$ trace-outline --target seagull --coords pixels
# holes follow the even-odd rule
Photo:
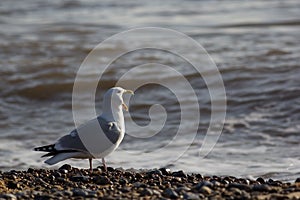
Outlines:
[[[59,138],[56,143],[50,145],[42,146],[34,148],[34,151],[39,151],[48,152],[41,157],[51,157],[45,161],[46,164],[53,165],[59,162],[70,158],[85,159],[89,160],[90,171],[92,171],[92,159],[102,158],[104,170],[108,170],[107,169],[104,157],[105,157],[117,149],[124,137],[125,129],[123,110],[128,111],[128,108],[123,99],[123,94],[128,93],[133,95],[135,93],[131,90],[127,90],[120,87],[112,87],[104,94],[103,103],[103,113],[96,118],[89,121],[70,132],[70,133]],[[94,143],[97,150],[96,152],[90,152],[88,147],[92,143]],[[83,139],[87,138],[91,136],[87,143]],[[95,141],[94,136],[98,136],[95,138],[100,140]]]

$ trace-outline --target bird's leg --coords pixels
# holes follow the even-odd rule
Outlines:
[[[92,163],[92,158],[89,158],[90,172],[94,171],[93,170]]]
[[[106,163],[104,158],[102,158],[102,162],[104,169],[104,171],[107,171],[107,168]]]

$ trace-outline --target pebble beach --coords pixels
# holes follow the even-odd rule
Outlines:
[[[255,180],[230,176],[207,176],[200,174],[189,174],[182,171],[172,171],[166,168],[147,170],[143,170],[115,168],[108,167],[107,172],[101,167],[95,168],[92,173],[87,169],[78,169],[66,164],[55,170],[30,168],[26,171],[17,171],[13,170],[5,172],[0,172],[0,199],[100,199],[196,199],[296,199],[300,199],[300,177],[292,182],[285,182],[269,179],[258,178]]]

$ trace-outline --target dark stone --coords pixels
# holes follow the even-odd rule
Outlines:
[[[175,199],[179,197],[179,196],[173,189],[169,188],[168,188],[164,190],[163,195],[163,196],[168,198]]]
[[[127,193],[131,191],[130,187],[123,187],[119,189],[121,190],[120,191],[124,193]]]
[[[208,195],[212,193],[212,190],[208,187],[206,186],[202,186],[199,191],[201,193],[205,195]]]
[[[144,177],[142,174],[138,173],[136,173],[135,176],[135,178],[140,179]]]
[[[195,177],[202,180],[204,179],[203,175],[199,174],[196,174]]]
[[[300,181],[300,177],[296,179],[295,182],[295,183],[299,183]]]
[[[97,176],[93,178],[93,182],[100,185],[106,185],[111,183],[110,179],[108,177],[104,176]]]
[[[189,192],[188,193],[184,193],[183,196],[184,199],[189,200],[198,200],[201,198],[199,196],[193,193]]]
[[[68,170],[66,169],[59,169],[59,172],[62,174],[67,174],[68,172]]]
[[[257,185],[253,185],[252,190],[262,192],[267,192],[271,190],[271,187],[265,184],[255,184]]]
[[[39,197],[34,199],[43,200],[49,200],[54,198],[54,196],[45,194],[44,195],[38,196]]]
[[[60,172],[56,171],[52,174],[57,178],[62,176],[62,174]]]
[[[27,172],[29,173],[33,173],[34,171],[34,169],[32,168],[28,168]]]
[[[255,180],[261,184],[265,184],[265,180],[262,178],[260,177]]]
[[[269,179],[268,182],[269,183],[271,183],[275,181],[273,179]]]
[[[132,172],[126,171],[124,173],[125,178],[126,177],[133,177],[133,176]]]
[[[5,199],[12,200],[17,200],[17,197],[13,194],[0,194],[0,198],[3,199],[1,198]]]
[[[64,192],[63,190],[63,194],[66,196],[73,196],[73,192],[69,190],[65,190]]]
[[[141,196],[152,196],[153,195],[153,191],[152,190],[148,188],[144,188],[140,193]]]
[[[166,168],[161,168],[159,169],[163,175],[169,176],[171,174],[171,170]]]
[[[64,170],[62,169],[69,171],[73,170],[72,169],[71,165],[67,164],[65,164],[58,169],[60,170]]]
[[[174,172],[173,171],[172,176],[179,177],[187,178],[187,176],[181,169],[180,171]]]
[[[151,175],[149,176],[154,175],[163,176],[163,173],[159,170],[153,170],[147,173],[149,174],[147,175]]]
[[[11,180],[9,182],[8,180],[7,187],[10,189],[16,189],[20,188],[20,185],[18,183]]]
[[[204,186],[212,188],[213,187],[213,183],[212,183],[209,181],[202,181],[200,182],[192,188],[194,189],[192,190],[197,190],[198,191]]]
[[[122,177],[121,177],[119,181],[119,184],[124,186],[125,185],[128,183],[127,179],[126,179]]]
[[[88,194],[89,193],[84,190],[79,188],[75,188],[71,191],[73,192],[73,196],[80,196],[84,197],[88,195]]]
[[[107,171],[112,172],[114,171],[114,168],[110,167],[107,167]]]
[[[234,188],[234,187],[229,190],[233,193],[234,193],[235,196],[238,196],[242,194],[242,191],[240,189],[236,188]]]
[[[282,184],[282,182],[280,181],[274,181],[270,183],[269,184],[269,185],[274,186],[281,186]]]
[[[76,182],[85,182],[85,183],[89,182],[89,177],[87,176],[76,175],[76,176],[71,177],[70,180]]]
[[[251,189],[251,187],[245,184],[231,183],[229,185],[228,183],[228,188],[237,188],[241,190],[250,191]]]
[[[230,181],[226,179],[222,179],[221,182],[222,184],[226,185],[230,183]]]

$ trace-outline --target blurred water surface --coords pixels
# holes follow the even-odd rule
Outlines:
[[[14,0],[5,0],[0,2],[0,139],[0,170],[23,169],[30,167],[46,167],[41,161],[39,154],[31,151],[34,146],[46,144],[71,131],[74,127],[72,115],[72,89],[77,70],[88,53],[100,42],[116,33],[137,27],[154,26],[175,29],[188,35],[200,43],[214,59],[223,77],[227,93],[228,107],[225,127],[219,141],[211,153],[204,159],[199,158],[198,151],[209,123],[210,115],[210,98],[204,82],[187,63],[175,56],[167,53],[148,50],[133,52],[116,60],[100,82],[97,97],[97,111],[101,113],[101,103],[103,92],[108,88],[114,85],[118,78],[131,67],[146,63],[162,63],[182,72],[193,85],[197,85],[196,92],[199,97],[201,112],[200,128],[197,136],[190,148],[178,161],[167,166],[176,169],[207,174],[246,176],[254,177],[261,176],[289,180],[300,176],[300,78],[300,37],[300,5],[299,1],[217,1],[157,1],[97,1],[93,0],[63,1],[49,1],[29,0],[25,2]],[[144,168],[163,167],[165,159],[176,154],[178,147],[191,144],[184,140],[179,141],[168,149],[169,153],[153,155],[149,157],[132,156],[129,160],[123,152],[132,149],[143,152],[161,147],[173,138],[180,122],[180,108],[175,96],[166,88],[156,85],[147,85],[137,90],[135,96],[130,102],[130,113],[126,113],[126,120],[130,114],[137,124],[144,125],[149,123],[149,107],[154,104],[162,104],[168,113],[167,121],[163,130],[157,136],[146,139],[135,138],[127,135],[119,150],[107,158],[109,164],[115,167],[133,168]],[[126,48],[131,42],[110,46],[100,57],[105,60],[106,56],[115,51]],[[153,75],[150,70],[141,71],[140,77],[132,77],[131,82],[150,79]],[[78,166],[87,168],[87,161],[66,161]],[[94,75],[91,71],[83,81],[87,84]],[[89,95],[83,95],[82,110],[88,106],[83,102]],[[172,81],[172,77],[166,77],[158,74],[157,77]],[[193,122],[187,121],[184,126],[189,127]],[[134,131],[127,125],[127,132]],[[190,134],[187,127],[187,139]],[[140,42],[138,37],[135,42]],[[171,46],[175,44],[165,43]]]

